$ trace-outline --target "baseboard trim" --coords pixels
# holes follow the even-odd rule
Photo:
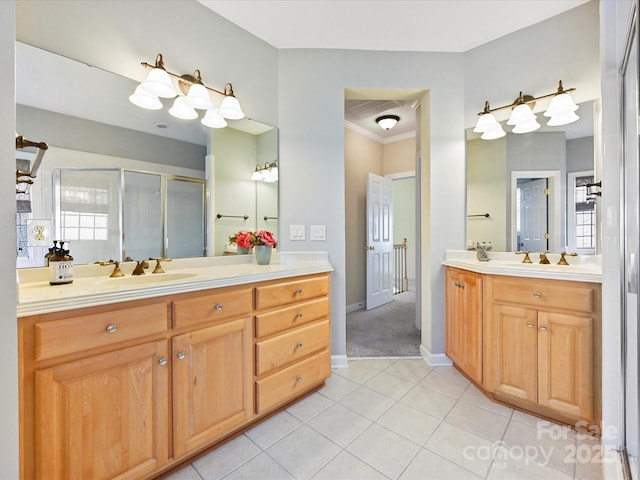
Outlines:
[[[331,367],[334,368],[348,368],[348,359],[346,355],[332,355],[331,358]]]
[[[422,357],[428,365],[433,366],[452,366],[453,364],[451,360],[444,354],[433,354],[426,349],[423,345],[420,345],[420,352]]]
[[[349,305],[346,306],[346,312],[347,314],[351,313],[355,311],[361,310],[365,308],[365,303],[366,302],[362,301]]]

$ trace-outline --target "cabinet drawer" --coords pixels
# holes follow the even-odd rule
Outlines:
[[[506,277],[493,277],[492,297],[494,301],[529,305],[539,308],[555,308],[587,313],[591,313],[594,309],[594,288],[587,285],[573,282],[547,280],[543,281],[518,279]]]
[[[256,375],[262,374],[320,350],[328,348],[330,336],[330,329],[329,320],[325,321],[300,328],[285,334],[277,336],[267,340],[257,342],[256,347]]]
[[[328,295],[329,291],[329,280],[328,276],[317,277],[258,287],[256,289],[256,309],[260,310],[309,299]]]
[[[329,315],[329,301],[327,297],[324,297],[267,313],[256,315],[256,338],[264,337],[326,317]]]
[[[166,303],[158,303],[148,305],[95,313],[35,324],[35,359],[38,361],[109,345],[114,345],[129,340],[163,332],[168,329],[168,307]]]
[[[173,305],[173,322],[174,328],[186,327],[207,322],[214,322],[232,317],[241,316],[245,316],[251,312],[252,306],[252,289],[243,289],[241,290],[232,290],[220,291],[212,290],[193,297],[174,300]]]
[[[276,373],[256,382],[256,408],[258,414],[268,410],[275,406],[285,403],[322,382],[330,375],[330,355],[328,349]]]

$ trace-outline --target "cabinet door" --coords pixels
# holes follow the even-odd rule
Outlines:
[[[478,274],[447,269],[446,278],[446,353],[452,361],[476,382],[482,383],[482,277]]]
[[[181,335],[173,338],[173,383],[174,457],[178,458],[222,435],[251,417],[253,413],[253,378],[252,371],[253,359],[251,317],[228,322]]]
[[[538,349],[539,371],[538,386],[539,404],[575,418],[580,418],[589,421],[593,421],[593,322],[591,317],[587,317],[556,313],[538,312]]]
[[[59,365],[36,372],[36,478],[49,480],[124,479],[142,478],[168,462],[168,386],[167,341],[159,341]]]
[[[537,360],[537,311],[518,307],[502,305],[493,305],[491,318],[485,323],[489,328],[485,330],[486,345],[485,354],[487,359],[485,371],[485,387],[490,391],[529,401],[535,403],[537,399],[537,377],[538,373]]]

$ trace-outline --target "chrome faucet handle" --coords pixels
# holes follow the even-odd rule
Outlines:
[[[123,277],[124,275],[120,268],[120,261],[110,260],[108,261],[101,261],[95,262],[98,264],[102,266],[115,265],[115,267],[110,276],[110,277],[114,278],[119,277]]]
[[[532,263],[531,258],[530,260],[529,254],[532,252],[528,251],[517,251],[514,253],[519,254],[523,254],[525,255],[522,261],[522,263]]]
[[[157,262],[156,263],[154,270],[152,272],[153,274],[164,273],[166,273],[165,272],[161,266],[161,262],[171,262],[172,260],[171,258],[155,257],[150,257],[149,260],[153,260]]]
[[[132,273],[132,275],[143,275],[145,274],[144,269],[150,268],[149,267],[149,262],[145,260],[140,260],[142,261],[137,261],[137,264]]]
[[[540,252],[540,258],[539,263],[542,264],[550,264],[550,262],[546,255],[547,252]]]
[[[561,252],[561,256],[557,264],[560,265],[569,265],[565,257],[568,256],[577,256],[577,253],[575,252],[567,253],[569,252]]]

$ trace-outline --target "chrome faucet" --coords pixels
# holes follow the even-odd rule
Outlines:
[[[539,263],[542,264],[550,264],[550,262],[546,255],[547,252],[541,252],[540,254],[540,258]]]
[[[143,260],[141,261],[137,261],[137,264],[132,273],[132,275],[143,275],[145,274],[144,269],[145,269],[149,268],[149,264],[147,260]]]

